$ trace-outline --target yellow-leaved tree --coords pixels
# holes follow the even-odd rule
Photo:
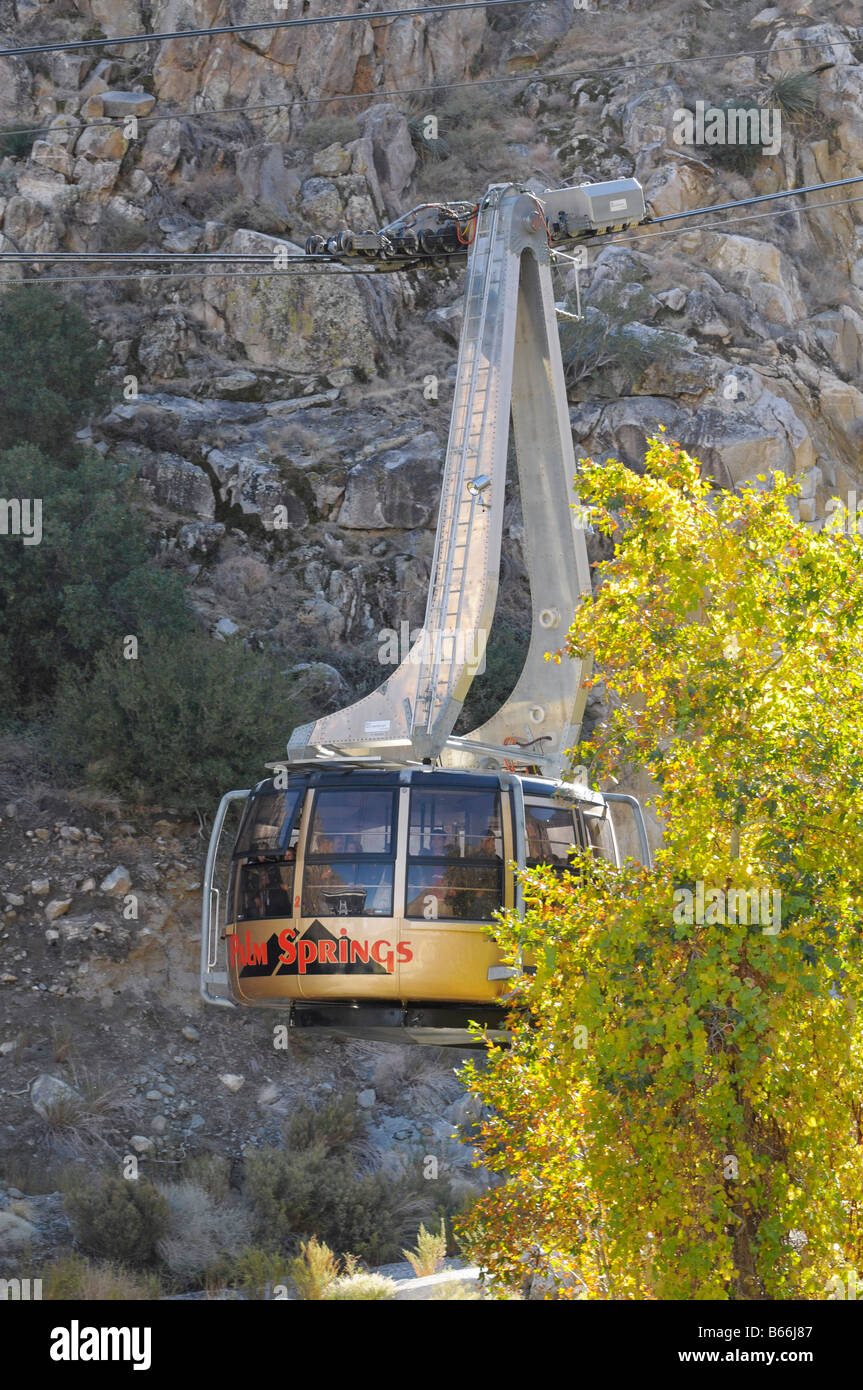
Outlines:
[[[789,482],[781,472],[737,493],[712,491],[697,461],[660,436],[650,442],[642,476],[616,461],[583,464],[578,485],[595,524],[617,542],[595,595],[581,604],[568,637],[568,655],[592,652],[610,711],[588,747],[595,783],[638,764],[654,777],[665,836],[653,870],[573,856],[571,873],[527,872],[525,920],[510,915],[493,928],[510,961],[532,954],[538,968],[516,981],[510,1049],[497,1048],[462,1072],[471,1090],[490,1108],[477,1143],[497,1181],[465,1218],[463,1236],[495,1287],[520,1285],[530,1262],[547,1277],[548,1296],[624,1299],[780,1299],[837,1297],[863,1263],[863,1055],[860,1000],[863,958],[863,540],[836,525],[819,533],[795,520],[788,506]]]

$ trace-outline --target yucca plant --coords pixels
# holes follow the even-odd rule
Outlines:
[[[817,86],[813,74],[809,72],[787,73],[777,79],[770,90],[768,100],[779,106],[784,117],[791,121],[798,120],[812,114],[817,109]]]

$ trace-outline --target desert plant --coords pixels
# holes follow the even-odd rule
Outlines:
[[[530,628],[506,616],[496,619],[492,626],[485,654],[485,670],[473,680],[455,728],[457,734],[465,733],[480,725],[497,712],[513,690],[527,654],[530,636]]]
[[[328,1288],[338,1276],[338,1262],[330,1248],[313,1236],[307,1242],[301,1243],[301,1255],[293,1260],[290,1267],[290,1277],[301,1298],[305,1300],[322,1300],[325,1296]]]
[[[46,1161],[45,1154],[34,1155],[32,1151],[27,1152],[13,1151],[4,1155],[0,1175],[0,1185],[7,1188],[13,1187],[32,1196],[51,1194],[68,1189],[78,1177],[79,1169],[73,1162]]]
[[[137,491],[127,468],[93,453],[78,457],[73,467],[57,461],[29,443],[0,453],[0,496],[45,499],[41,541],[31,546],[4,546],[0,583],[0,720],[42,711],[66,675],[80,681],[91,668],[96,655],[107,648],[121,652],[123,635],[151,628],[175,635],[190,623],[182,583],[152,561],[145,527],[133,508]],[[74,755],[86,715],[79,709],[76,723],[69,730],[69,747]],[[7,426],[12,430],[17,412],[13,411]],[[0,378],[4,372],[0,345]],[[0,436],[4,409],[0,404]],[[144,664],[129,660],[125,667]]]
[[[593,302],[585,305],[581,322],[564,321],[561,325],[560,337],[567,387],[572,389],[604,368],[619,368],[635,378],[653,362],[669,360],[677,350],[675,336],[664,332],[652,332],[646,337],[640,330],[648,311],[650,292],[638,280],[634,271],[623,275],[606,288],[599,289]]]
[[[74,1036],[74,1030],[67,1024],[60,1025],[54,1024],[51,1029],[52,1037],[53,1057],[55,1062],[63,1063],[68,1061],[72,1048]]]
[[[37,137],[36,131],[28,127],[12,125],[0,129],[0,158],[8,157],[24,159],[28,157]]]
[[[107,1174],[86,1186],[71,1190],[65,1195],[64,1206],[76,1240],[91,1254],[138,1266],[153,1262],[159,1243],[168,1232],[171,1218],[171,1209],[165,1196],[144,1179],[127,1180]]]
[[[726,141],[718,143],[706,143],[695,147],[701,156],[711,158],[714,162],[748,177],[755,171],[759,158],[765,154],[765,145],[761,137],[761,119],[764,108],[755,99],[733,99],[720,104],[716,109],[727,119],[735,119],[738,137],[736,141]],[[744,133],[747,138],[739,138]]]
[[[63,1254],[44,1267],[41,1272],[43,1299],[51,1301],[137,1301],[158,1299],[163,1292],[159,1277],[151,1272],[132,1271],[116,1263],[92,1261],[79,1253],[71,1251]]]
[[[373,1083],[377,1095],[387,1103],[409,1103],[413,1111],[429,1109],[459,1094],[461,1090],[451,1063],[441,1048],[401,1046],[381,1056],[374,1070]]]
[[[431,128],[425,115],[418,115],[410,118],[408,122],[408,128],[412,145],[420,161],[439,161],[448,158],[450,151],[450,144],[444,137],[438,134],[433,136],[429,133]]]
[[[120,646],[97,661],[91,678],[68,676],[55,712],[55,742],[69,776],[85,773],[94,784],[130,799],[138,798],[184,810],[209,809],[227,785],[241,785],[279,744],[284,730],[302,722],[279,666],[269,655],[248,650],[241,641],[219,642],[194,633],[178,637],[161,636],[138,627],[140,660],[125,660]]]
[[[284,1255],[256,1246],[249,1246],[234,1259],[230,1274],[230,1281],[245,1292],[248,1296],[257,1299],[269,1299],[275,1286],[286,1286],[289,1278],[289,1264]]]
[[[785,117],[791,121],[798,120],[812,114],[817,109],[817,86],[814,75],[808,72],[801,73],[788,73],[779,77],[770,90],[770,99],[776,102]]]
[[[346,143],[356,138],[359,132],[354,117],[341,115],[327,115],[310,120],[303,126],[300,136],[303,146],[314,151],[322,150],[335,143]]]
[[[170,1225],[165,1235],[157,1242],[157,1255],[175,1278],[187,1283],[203,1277],[226,1257],[234,1257],[249,1244],[250,1220],[246,1211],[238,1205],[215,1200],[204,1188],[189,1180],[171,1184],[158,1184],[157,1189],[167,1201],[170,1214]]]
[[[344,1157],[350,1155],[356,1160],[372,1161],[374,1151],[367,1141],[367,1119],[357,1105],[355,1093],[350,1091],[318,1105],[301,1104],[295,1109],[285,1128],[285,1146],[292,1151],[304,1151],[320,1144],[329,1156]]]
[[[366,1272],[357,1272],[353,1274],[341,1276],[328,1285],[323,1297],[327,1301],[382,1301],[395,1299],[396,1287],[394,1281],[378,1274]]]
[[[45,1107],[41,1117],[52,1142],[57,1148],[74,1157],[91,1157],[101,1152],[113,1150],[131,1113],[130,1103],[121,1083],[104,1083],[96,1076],[84,1073],[74,1076],[72,1091],[60,1095]]]
[[[80,308],[46,285],[7,288],[0,299],[0,379],[4,384],[0,402],[0,451],[29,443],[43,449],[49,457],[70,462],[76,455],[74,432],[81,422],[109,399],[105,375],[108,358],[107,348],[99,342]]]
[[[200,171],[192,176],[178,191],[178,195],[190,216],[196,219],[217,219],[223,222],[225,209],[238,199],[238,180],[236,174],[223,168]]]
[[[230,1189],[231,1167],[231,1160],[224,1155],[213,1153],[204,1153],[187,1157],[183,1164],[182,1171],[183,1179],[200,1187],[216,1202],[223,1202],[227,1200]]]
[[[41,1272],[43,1299],[51,1301],[141,1301],[158,1299],[163,1291],[158,1276],[151,1272],[132,1271],[116,1263],[91,1261],[77,1252],[68,1252],[45,1266]]]
[[[403,1240],[414,1238],[421,1220],[429,1215],[432,1196],[420,1176],[409,1173],[394,1177],[379,1170],[357,1175],[352,1158],[333,1156],[321,1142],[296,1153],[273,1147],[262,1149],[247,1159],[247,1182],[249,1195],[259,1220],[261,1232],[287,1250],[296,1250],[300,1242],[316,1235],[338,1253],[353,1251],[372,1266],[397,1259]]]
[[[290,224],[283,214],[266,202],[258,202],[250,198],[237,197],[225,206],[220,219],[227,226],[234,229],[244,228],[275,237],[280,237],[290,230]]]
[[[411,1265],[417,1277],[424,1277],[437,1273],[442,1267],[446,1256],[447,1244],[445,1222],[442,1218],[440,1230],[437,1234],[427,1231],[422,1223],[420,1224],[415,1250],[403,1250],[402,1254]]]

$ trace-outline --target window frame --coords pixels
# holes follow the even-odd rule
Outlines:
[[[396,871],[398,858],[398,787],[356,786],[349,788],[315,787],[308,809],[302,863],[302,879],[299,887],[300,917],[310,917],[336,919],[367,917],[383,920],[392,919],[395,914]],[[320,853],[310,850],[320,796],[337,796],[345,790],[360,792],[370,792],[390,797],[390,847],[388,851],[365,852],[361,851]],[[312,890],[307,883],[307,868],[322,865],[359,862],[365,864],[390,865],[389,898],[389,912],[369,912],[365,910],[357,914],[345,914],[312,910],[307,909],[307,892],[312,891],[318,894],[322,891],[317,884]]]
[[[503,789],[480,787],[438,787],[430,788],[412,784],[406,817],[405,870],[403,909],[403,918],[413,923],[425,923],[434,927],[441,923],[486,925],[494,921],[494,913],[505,909],[505,854]],[[450,798],[478,795],[493,798],[493,815],[498,825],[497,837],[501,846],[501,854],[492,856],[453,856],[410,853],[412,825],[413,799],[414,795],[440,795]],[[438,916],[431,918],[408,911],[409,902],[419,894],[410,890],[410,877],[412,868],[445,868],[455,865],[468,868],[495,870],[497,883],[497,900],[488,917],[452,916]]]

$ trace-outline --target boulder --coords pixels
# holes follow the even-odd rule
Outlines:
[[[67,912],[72,903],[72,898],[56,899],[49,901],[44,910],[46,921],[53,922]]]
[[[71,1104],[80,1099],[77,1092],[63,1080],[50,1074],[45,1073],[39,1075],[33,1082],[30,1088],[30,1101],[33,1108],[43,1119],[49,1120],[60,1105]]]
[[[211,483],[203,469],[176,454],[141,451],[145,454],[138,466],[138,477],[154,501],[179,513],[191,513],[206,520],[213,520],[215,513],[215,500]]]
[[[136,440],[151,448],[157,442],[167,450],[183,447],[188,443],[199,446],[203,437],[216,440],[225,432],[236,426],[247,426],[264,415],[264,407],[252,402],[212,400],[198,401],[190,398],[155,392],[141,394],[137,400],[119,403],[102,421],[102,429],[110,437]]]
[[[305,180],[302,187],[299,207],[304,218],[321,232],[329,232],[337,229],[342,217],[342,206],[338,189],[332,180],[316,176]]]
[[[437,435],[428,430],[403,447],[389,450],[356,465],[348,472],[344,501],[338,515],[339,525],[352,529],[411,529],[435,524],[439,501],[442,464],[442,450]]]
[[[680,155],[664,162],[651,173],[644,186],[645,200],[652,215],[656,217],[673,214],[716,201],[713,195],[716,189],[713,173],[690,157]]]
[[[76,186],[92,198],[104,202],[116,183],[119,176],[120,166],[119,161],[111,160],[91,160],[83,155],[76,160],[73,169],[73,178]]]
[[[225,1073],[219,1075],[219,1079],[226,1088],[233,1093],[237,1093],[245,1083],[245,1077],[238,1074]]]
[[[200,224],[183,217],[162,218],[159,223],[159,230],[165,233],[163,244],[165,251],[184,254],[197,250],[204,234],[204,227]]]
[[[214,274],[203,281],[204,300],[222,316],[230,334],[242,344],[252,363],[298,373],[330,371],[344,367],[367,367],[373,362],[381,340],[374,311],[377,302],[364,277],[341,275],[338,270],[318,275],[267,274],[264,266],[260,278],[226,279]],[[235,232],[229,250],[239,253],[265,253],[273,258],[280,247],[290,255],[303,254],[300,246],[245,229]],[[389,341],[392,326],[382,340]]]
[[[364,137],[371,141],[375,171],[385,199],[391,211],[395,211],[408,188],[417,160],[406,117],[392,104],[384,102],[375,105],[358,117],[357,123]]]
[[[64,181],[71,178],[73,167],[73,160],[69,151],[60,144],[50,140],[44,139],[34,141],[30,156],[32,162],[39,164],[62,176]]]
[[[747,236],[727,234],[702,234],[705,259],[715,270],[732,274],[745,295],[771,323],[790,323],[806,318],[807,310],[801,294],[797,276],[789,259],[776,245]]]
[[[114,89],[107,89],[100,94],[106,116],[124,119],[131,116],[139,118],[149,115],[155,106],[155,97],[144,92],[131,92]]]
[[[0,1257],[20,1254],[32,1245],[38,1234],[37,1229],[31,1222],[9,1210],[1,1210],[0,1215]]]
[[[301,662],[293,665],[281,673],[294,683],[297,694],[301,693],[304,699],[313,699],[316,707],[324,710],[335,709],[348,702],[350,697],[350,687],[337,669],[328,663],[322,662]]]
[[[810,327],[818,341],[827,353],[837,371],[856,379],[863,378],[863,317],[848,304],[835,309],[822,311],[809,320]]]
[[[424,322],[430,326],[437,337],[451,346],[458,346],[463,322],[463,305],[459,302],[452,305],[433,309],[425,317]]]
[[[296,204],[300,186],[300,180],[297,174],[285,167],[282,145],[266,142],[251,146],[237,154],[237,172],[243,196],[259,205],[267,205],[282,215],[289,225],[296,219]]]
[[[4,125],[19,125],[28,123],[36,118],[37,113],[31,95],[33,77],[24,59],[16,57],[0,58],[0,122]]]
[[[144,173],[164,177],[172,172],[180,156],[183,130],[179,120],[168,119],[154,123],[148,127],[144,140],[140,166]]]
[[[24,267],[20,263],[10,262],[0,262],[0,285],[6,285],[23,280],[24,276]],[[0,231],[0,251],[7,251],[11,252],[21,249]]]
[[[198,555],[206,557],[214,553],[225,534],[226,527],[220,523],[204,521],[185,523],[177,533],[177,545],[180,550],[191,556]]]
[[[559,41],[568,31],[574,21],[574,11],[570,0],[547,0],[542,5],[531,6],[528,12],[521,11],[514,17],[515,23],[504,49],[504,54],[508,66],[516,69],[540,61],[552,53]]]
[[[179,309],[166,308],[159,311],[155,319],[142,334],[137,347],[138,360],[150,380],[169,380],[178,375],[184,361],[190,336],[185,317]]]
[[[325,177],[330,177],[348,174],[351,168],[352,159],[351,154],[345,146],[336,142],[315,153],[312,158],[312,169],[315,174]]]
[[[128,142],[118,126],[110,124],[94,124],[86,127],[81,133],[75,145],[75,153],[79,156],[86,156],[93,160],[102,160],[121,161],[128,147]]]
[[[142,0],[88,0],[88,7],[94,22],[104,27],[105,32],[113,31],[119,33],[137,34],[145,28],[142,12]],[[127,52],[134,51],[137,46],[123,50]],[[107,65],[113,69],[114,64]],[[147,10],[152,7],[148,3]]]
[[[269,461],[267,457],[240,447],[231,449],[210,451],[206,459],[221,484],[220,492],[222,500],[239,507],[244,513],[257,516],[266,530],[286,529],[284,522],[292,528],[304,526],[309,518],[304,504],[287,482],[278,466]],[[283,512],[277,512],[276,508],[284,508]]]
[[[127,869],[122,865],[117,867],[100,883],[100,891],[114,896],[122,896],[129,892],[131,885],[131,878]]]

